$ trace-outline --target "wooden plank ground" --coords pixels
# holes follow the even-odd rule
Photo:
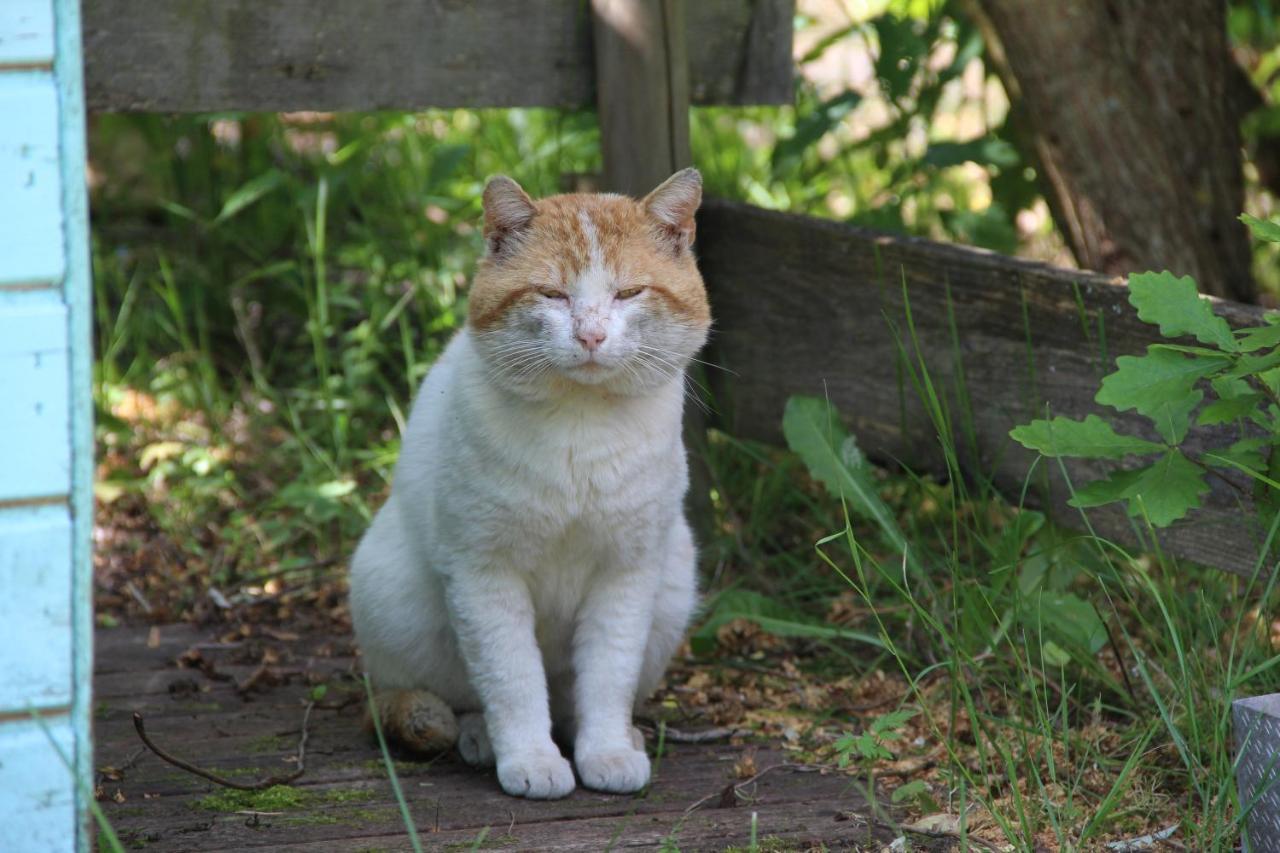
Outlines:
[[[350,638],[312,637],[281,641],[264,638],[222,643],[213,633],[177,624],[158,628],[99,630],[97,640],[95,716],[99,797],[106,814],[127,845],[156,851],[253,850],[343,851],[409,849],[409,843],[376,746],[360,729],[361,695]],[[641,796],[614,796],[579,790],[562,802],[532,802],[502,795],[493,773],[473,770],[452,757],[428,762],[400,761],[399,776],[424,846],[431,850],[471,849],[483,833],[478,849],[585,851],[632,849],[722,850],[749,843],[751,815],[756,813],[758,838],[777,837],[780,849],[881,850],[896,834],[867,815],[869,808],[857,785],[848,777],[779,766],[732,796],[735,764],[752,751],[757,769],[787,762],[784,754],[766,744],[667,746],[656,766],[655,783]],[[160,761],[140,746],[130,715],[140,711],[155,742],[206,768],[236,778],[251,779],[291,770],[305,701],[319,683],[327,688],[311,719],[306,771],[296,784],[302,800],[296,807],[255,814],[251,809],[211,810],[209,797],[225,790]],[[234,686],[253,675],[265,646],[279,653],[271,670],[283,679],[241,695]],[[913,837],[913,849],[950,849],[940,841]],[[189,664],[203,660],[203,669],[178,667],[174,660],[183,655]]]
[[[476,0],[436,2],[417,0],[269,0],[87,0],[84,5],[84,47],[89,109],[162,112],[416,109],[432,107],[586,106],[594,99],[591,14],[579,0]],[[688,32],[690,90],[693,102],[706,104],[790,103],[793,0],[700,0],[685,4]]]
[[[1030,477],[1034,456],[1008,438],[1010,428],[1047,413],[1078,418],[1095,412],[1146,438],[1158,439],[1144,417],[1121,415],[1093,402],[1102,377],[1113,370],[1116,356],[1143,353],[1148,344],[1162,340],[1155,328],[1138,320],[1122,282],[1104,275],[1056,268],[973,249],[886,234],[843,224],[717,200],[706,203],[699,217],[699,263],[710,290],[716,329],[710,358],[733,373],[712,372],[720,425],[738,436],[782,443],[782,412],[790,395],[826,396],[843,414],[864,451],[880,462],[900,462],[917,471],[946,474],[941,442],[911,376],[923,363],[946,404],[961,465],[974,477],[988,476],[1014,502],[1031,486],[1029,501],[1042,504],[1057,522],[1080,530],[1081,512],[1065,505],[1069,494],[1056,462],[1048,460]],[[1161,534],[1162,547],[1174,555],[1246,575],[1253,571],[1264,532],[1250,525],[1249,481],[1240,473],[1209,478],[1205,507]],[[1089,520],[1101,534],[1131,544],[1144,533],[1115,507],[1090,511]],[[1263,324],[1261,308],[1217,301],[1214,309],[1235,327]],[[1067,460],[1066,469],[1075,484],[1096,478],[1111,465],[1093,460]],[[1195,428],[1185,444],[1193,450],[1226,444],[1223,428]]]

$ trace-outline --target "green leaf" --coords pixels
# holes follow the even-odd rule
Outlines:
[[[884,13],[870,22],[877,35],[879,50],[874,63],[876,76],[887,98],[895,102],[907,94],[921,61],[928,53],[928,46],[920,34],[915,21]]]
[[[1162,445],[1137,437],[1116,433],[1109,423],[1096,415],[1089,415],[1082,421],[1059,417],[1048,420],[1036,420],[1011,430],[1010,436],[1025,447],[1051,457],[1120,458],[1131,455],[1151,454],[1164,450]]]
[[[1046,592],[1036,597],[1038,623],[1063,643],[1080,649],[1090,654],[1095,654],[1108,642],[1105,626],[1093,604],[1069,592]]]
[[[213,222],[215,226],[220,224],[231,218],[267,194],[283,184],[285,177],[284,173],[276,169],[272,169],[251,179],[232,193],[227,199]]]
[[[1244,329],[1239,332],[1239,351],[1244,352],[1251,352],[1262,349],[1280,346],[1280,324],[1272,324],[1264,326]]]
[[[797,165],[805,152],[839,124],[861,102],[861,94],[849,89],[817,104],[813,111],[798,118],[792,135],[777,142],[772,157],[772,165],[775,172],[783,172]]]
[[[936,813],[940,808],[936,800],[932,797],[927,783],[921,779],[916,779],[894,789],[891,795],[891,801],[896,804],[909,803],[914,804],[918,810],[928,814]]]
[[[851,510],[876,522],[884,534],[903,553],[908,552],[908,544],[892,512],[882,500],[870,473],[870,469],[852,437],[847,435],[833,407],[824,400],[811,397],[792,397],[786,404],[783,420],[783,430],[788,446],[802,458],[813,477],[823,483],[832,494],[845,500]]]
[[[1255,238],[1267,242],[1280,243],[1280,222],[1269,221],[1256,218],[1247,214],[1243,214],[1238,218],[1247,225]]]
[[[1243,379],[1227,375],[1222,375],[1210,379],[1211,387],[1220,399],[1232,399],[1242,396],[1250,395],[1255,393],[1253,386]]]
[[[1072,498],[1068,501],[1069,505],[1078,508],[1094,507],[1130,498],[1139,487],[1143,476],[1148,472],[1150,465],[1140,468],[1113,472],[1108,478],[1092,482],[1076,490]]]
[[[1220,399],[1210,404],[1200,411],[1197,417],[1197,423],[1202,426],[1229,423],[1250,416],[1264,401],[1263,396],[1255,393],[1242,395],[1226,399]]]
[[[1273,443],[1270,439],[1259,437],[1253,437],[1238,440],[1224,449],[1205,454],[1204,458],[1207,463],[1216,467],[1231,468],[1242,466],[1256,472],[1264,471],[1267,466],[1266,458],[1263,452]]]
[[[921,162],[927,165],[943,168],[971,162],[984,166],[990,165],[1008,169],[1018,165],[1020,160],[1017,150],[1009,143],[993,135],[965,142],[941,142],[931,143],[925,153]]]
[[[1203,393],[1193,387],[1198,380],[1218,372],[1230,364],[1229,358],[1187,357],[1165,349],[1150,347],[1143,357],[1123,356],[1116,360],[1117,370],[1103,379],[1102,386],[1095,398],[1097,402],[1122,411],[1134,409],[1152,420],[1161,436],[1170,444],[1177,444],[1185,437],[1191,412],[1203,398]]]
[[[1280,366],[1280,349],[1260,355],[1246,355],[1238,358],[1235,364],[1223,375],[1234,378],[1238,378],[1262,373]]]
[[[1229,324],[1212,312],[1211,303],[1200,296],[1195,281],[1190,276],[1176,277],[1168,271],[1158,273],[1136,273],[1129,276],[1129,301],[1138,311],[1139,319],[1159,326],[1162,335],[1169,337],[1192,336],[1203,343],[1213,345],[1231,353],[1239,348]]]
[[[907,708],[901,708],[880,716],[873,721],[870,727],[870,732],[882,739],[895,739],[901,736],[899,731],[905,724],[918,715],[920,711]]]
[[[1177,450],[1173,449],[1146,470],[1130,500],[1130,513],[1137,516],[1145,515],[1154,527],[1164,527],[1185,516],[1188,511],[1200,505],[1200,497],[1210,490],[1204,480],[1203,471]]]
[[[1071,660],[1071,656],[1056,643],[1050,640],[1042,644],[1042,653],[1045,661],[1052,666],[1060,668],[1066,666]]]

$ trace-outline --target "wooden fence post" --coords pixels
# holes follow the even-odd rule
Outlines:
[[[689,140],[689,76],[683,0],[592,0],[597,99],[603,161],[603,176],[601,190],[642,197],[675,172],[692,164]],[[691,485],[689,501],[691,519],[701,541],[707,541],[711,529],[710,478],[706,462],[706,418],[697,406],[686,406],[685,437],[690,453]]]
[[[648,192],[676,171],[690,165],[688,112],[689,108],[688,56],[685,41],[683,0],[592,0],[597,97],[604,165],[603,190],[639,196]]]

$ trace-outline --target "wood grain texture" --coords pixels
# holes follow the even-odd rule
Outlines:
[[[25,640],[0,644],[0,713],[24,712],[29,705],[38,709],[67,706],[71,701],[73,691],[71,602],[71,520],[65,503],[0,509],[0,588],[7,591],[0,599],[0,622],[7,636]]]
[[[67,312],[54,290],[5,295],[0,290],[0,325],[0,389],[4,389],[4,410],[0,420],[0,501],[64,496],[70,492],[71,445],[69,427],[69,386]]]
[[[594,95],[591,20],[586,4],[573,0],[435,0],[367,0],[361,3],[330,0],[87,0],[84,7],[85,59],[89,109],[114,111],[333,110],[409,109],[433,107],[532,106],[577,107],[592,103]],[[699,46],[689,59],[690,92],[695,103],[783,103],[791,100],[791,58],[777,47],[790,41],[791,19],[778,14],[781,0],[703,0],[687,4],[688,41]],[[773,50],[748,51],[769,44]]]
[[[682,21],[686,4],[680,0],[592,0],[597,102],[604,167],[603,186],[605,190],[640,197],[652,190],[676,171],[690,165],[688,53]]]
[[[0,5],[0,66],[11,65],[27,66],[49,64],[54,58],[54,39],[53,8],[51,0],[5,0]]]
[[[211,632],[179,626],[157,626],[154,646],[148,627],[100,631],[97,689],[98,765],[124,768],[123,778],[105,781],[104,812],[126,844],[157,851],[408,849],[407,837],[375,742],[361,729],[362,703],[341,704],[344,696],[363,696],[350,638],[302,634],[297,640],[269,643],[293,678],[245,698],[231,684],[172,664],[187,646],[199,644],[203,660],[219,674],[242,678],[252,669],[250,647],[266,639],[221,644]],[[898,833],[870,817],[862,783],[840,773],[808,773],[779,766],[742,790],[749,800],[721,796],[736,781],[734,765],[750,754],[759,770],[795,757],[768,743],[684,745],[667,742],[650,791],[640,796],[605,795],[580,789],[564,800],[536,802],[504,796],[492,770],[473,770],[451,755],[429,762],[398,755],[397,772],[425,850],[493,849],[567,851],[657,849],[665,844],[686,851],[718,851],[750,844],[752,812],[758,814],[758,838],[776,837],[787,849],[881,849]],[[206,767],[247,779],[261,772],[278,772],[295,748],[301,709],[314,684],[327,684],[326,701],[311,716],[306,772],[296,786],[303,800],[299,807],[246,820],[247,815],[200,808],[215,786],[138,752],[131,712],[141,711],[156,742]],[[953,849],[948,843],[912,836],[912,850]],[[895,813],[886,793],[880,808]]]
[[[0,727],[0,808],[0,851],[70,851],[75,849],[75,798],[73,777],[50,740],[50,736],[65,756],[73,754],[73,734],[67,717],[54,715],[44,718],[49,733],[33,720],[23,718],[12,720]]]
[[[717,201],[706,204],[699,222],[700,265],[709,287],[718,329],[711,358],[737,373],[719,383],[717,405],[724,427],[741,436],[780,443],[783,408],[791,394],[826,395],[845,416],[863,448],[879,462],[898,461],[916,470],[946,473],[937,433],[920,402],[892,329],[896,327],[915,364],[922,355],[934,381],[946,395],[962,464],[972,473],[993,471],[996,483],[1010,499],[1018,500],[1035,457],[1007,437],[1011,427],[1049,412],[1077,418],[1095,412],[1116,420],[1122,428],[1156,438],[1143,418],[1117,414],[1094,403],[1094,395],[1117,355],[1139,353],[1159,338],[1155,329],[1138,320],[1122,284],[1106,276],[1058,269],[970,249],[887,235],[845,225]],[[1262,534],[1245,522],[1245,508],[1235,490],[1212,478],[1205,508],[1165,531],[1160,540],[1172,554],[1243,574],[1253,570]],[[1055,463],[1041,464],[1032,479],[1040,503],[1057,522],[1080,529],[1081,513],[1065,505],[1069,494]],[[1137,543],[1141,533],[1118,508],[1088,513],[1098,532],[1122,542]],[[1260,323],[1261,310],[1222,301],[1214,309],[1236,326]],[[1072,460],[1065,465],[1072,482],[1084,482],[1107,470],[1094,461]],[[1192,430],[1191,447],[1224,439],[1212,430]],[[905,313],[908,299],[920,351],[911,348]]]
[[[0,289],[15,284],[24,286],[61,280],[64,264],[61,224],[61,186],[59,168],[58,94],[52,74],[44,71],[9,71],[0,74],[0,149]]]

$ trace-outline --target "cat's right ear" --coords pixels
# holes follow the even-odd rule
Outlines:
[[[516,181],[504,175],[499,175],[490,179],[485,188],[483,195],[484,221],[484,235],[490,256],[499,257],[530,223],[536,212],[535,204]]]

